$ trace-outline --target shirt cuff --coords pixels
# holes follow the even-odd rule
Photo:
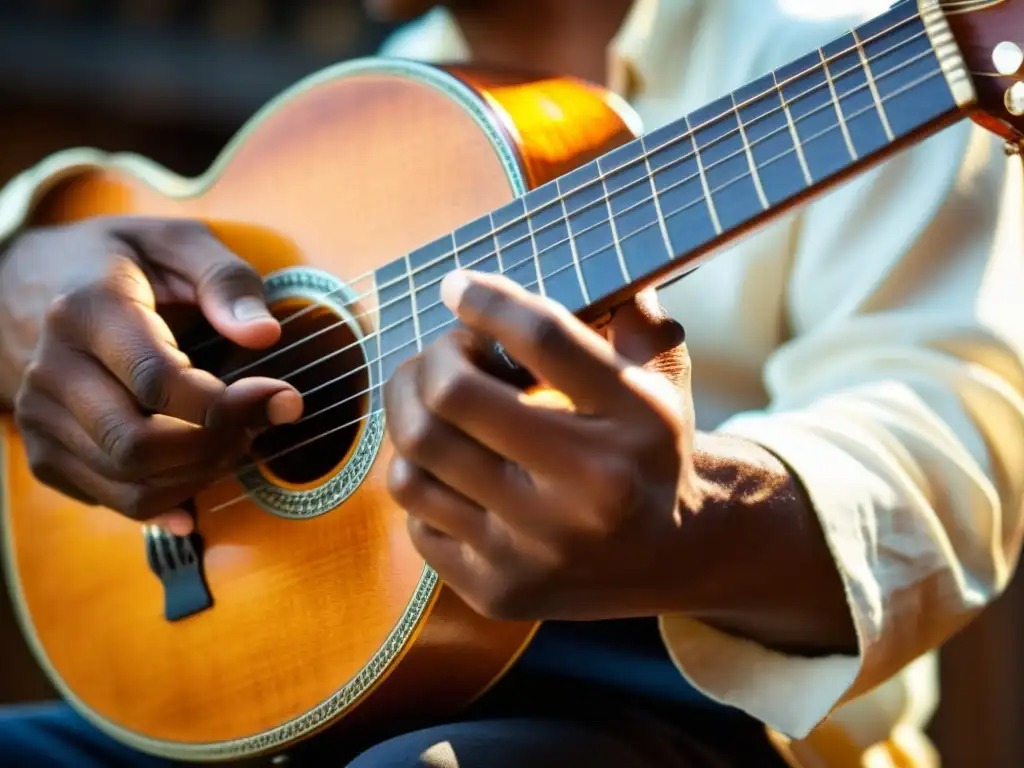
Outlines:
[[[875,571],[878,510],[890,508],[894,503],[892,487],[870,467],[817,433],[794,414],[736,416],[717,431],[746,438],[770,450],[793,469],[808,492],[841,577],[858,640],[859,656],[840,655],[810,658],[783,654],[748,640],[729,635],[684,615],[667,615],[660,618],[661,633],[672,658],[686,679],[711,699],[742,710],[790,738],[803,739],[839,705],[881,681],[871,671],[885,654],[881,647],[884,596]]]

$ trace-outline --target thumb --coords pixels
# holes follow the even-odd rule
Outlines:
[[[178,274],[194,287],[200,309],[208,321],[218,333],[244,348],[257,349],[268,347],[280,338],[281,326],[268,309],[261,277],[251,266],[223,245],[205,224],[196,220],[134,220],[120,234],[134,244],[143,258],[164,269]]]
[[[648,289],[638,294],[629,301],[616,308],[610,321],[604,330],[606,337],[619,354],[636,364],[657,369],[662,358],[673,355],[685,342],[685,333],[681,325],[667,314],[662,307],[654,290]]]

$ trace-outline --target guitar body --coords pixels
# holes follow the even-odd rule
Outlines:
[[[119,159],[107,170],[82,169],[52,187],[33,213],[35,224],[67,222],[97,215],[138,215],[198,218],[266,277],[273,308],[284,318],[321,298],[328,305],[287,324],[284,344],[325,328],[321,341],[288,360],[288,370],[346,346],[352,349],[308,370],[300,392],[353,370],[358,374],[316,403],[307,400],[307,412],[348,396],[349,403],[323,424],[337,431],[276,463],[271,459],[211,487],[194,499],[199,539],[177,540],[105,510],[76,503],[35,481],[15,426],[3,424],[3,524],[6,563],[16,607],[36,656],[67,699],[100,729],[137,749],[181,760],[225,760],[274,752],[342,720],[360,724],[449,712],[471,701],[504,673],[529,642],[536,625],[490,621],[474,613],[427,568],[407,538],[405,515],[386,492],[387,465],[392,454],[376,394],[357,397],[374,383],[365,366],[372,353],[350,343],[382,328],[383,306],[373,270],[633,137],[636,127],[632,113],[602,90],[567,79],[536,80],[383,60],[367,60],[336,66],[301,83],[261,111],[200,180],[182,180],[140,158]]]

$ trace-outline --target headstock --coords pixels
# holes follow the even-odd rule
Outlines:
[[[971,116],[979,124],[1005,138],[1011,151],[1018,154],[1024,146],[1024,0],[940,0],[939,4],[943,11],[973,80],[978,99],[977,112]]]

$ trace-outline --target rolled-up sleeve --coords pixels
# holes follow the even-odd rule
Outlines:
[[[787,310],[792,339],[773,354],[764,371],[770,406],[732,418],[719,429],[761,444],[785,461],[807,489],[842,580],[859,642],[858,657],[803,658],[784,655],[677,615],[661,617],[663,636],[682,673],[711,697],[740,708],[792,738],[803,738],[839,705],[876,688],[956,632],[1004,589],[1018,560],[1024,488],[1024,313],[1020,309],[1024,287],[1024,198],[1020,160],[1005,157],[997,140],[976,127],[961,124],[931,139],[805,209],[800,218],[788,282]]]

